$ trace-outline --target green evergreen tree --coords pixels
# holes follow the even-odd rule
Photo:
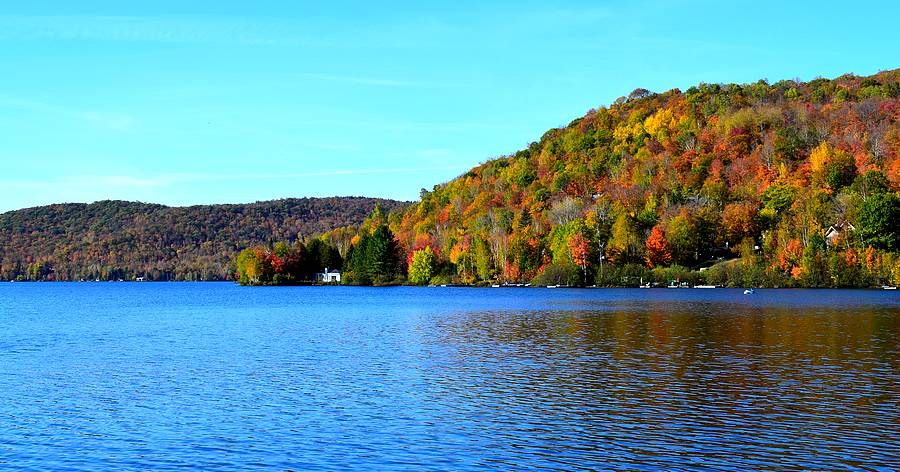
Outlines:
[[[370,279],[375,283],[386,282],[396,277],[400,258],[398,247],[393,234],[386,225],[380,225],[375,230],[370,239],[367,250],[367,268]]]

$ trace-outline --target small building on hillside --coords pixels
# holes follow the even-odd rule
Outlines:
[[[316,281],[323,283],[341,283],[341,272],[339,271],[330,270],[326,267],[323,272],[316,274]]]
[[[846,237],[847,233],[856,229],[850,222],[843,221],[830,226],[826,231],[825,236],[827,246],[833,246],[842,237]]]

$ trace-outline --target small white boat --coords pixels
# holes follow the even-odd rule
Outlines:
[[[754,294],[755,292],[755,290],[753,289],[745,289],[743,293],[746,295]]]
[[[547,288],[550,289],[554,289],[560,287],[557,285],[548,285]]]
[[[501,286],[498,284],[492,284],[491,287],[494,288],[498,288]]]
[[[897,287],[895,286],[882,285],[884,286],[880,287],[884,290],[897,290]]]
[[[697,285],[693,287],[699,289],[711,289],[718,288],[714,285]]]

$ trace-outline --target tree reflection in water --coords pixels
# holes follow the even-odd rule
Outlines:
[[[460,407],[471,411],[449,412],[454,421],[466,421],[477,431],[486,417],[491,428],[502,423],[502,429],[482,432],[503,448],[513,441],[521,451],[544,455],[553,462],[583,464],[587,457],[599,464],[674,466],[694,460],[707,466],[770,467],[810,467],[861,466],[872,461],[885,464],[897,459],[898,445],[893,435],[900,416],[897,412],[897,311],[892,307],[788,307],[670,300],[655,302],[598,302],[593,310],[490,311],[459,314],[442,320],[431,348],[445,350],[434,375],[439,378],[435,394],[467,399]]]

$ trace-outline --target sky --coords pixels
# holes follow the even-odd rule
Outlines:
[[[895,34],[900,5],[896,0],[843,2],[723,1],[408,1],[376,2],[272,0],[34,1],[5,3],[0,11],[0,212],[51,203],[123,199],[177,205],[250,202],[277,198],[358,195],[415,200],[421,190],[452,179],[482,161],[515,152],[545,133],[640,87],[655,91],[706,83],[835,77],[848,72],[865,75],[900,66],[900,42]]]

